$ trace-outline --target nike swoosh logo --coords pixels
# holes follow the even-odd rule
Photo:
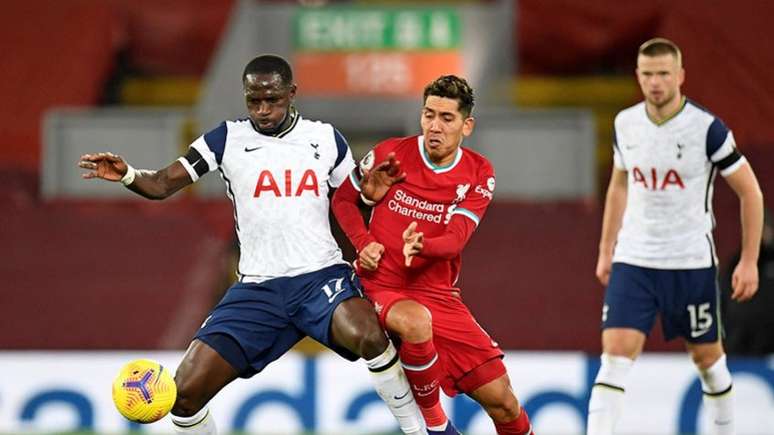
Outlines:
[[[699,337],[709,332],[709,329],[704,329],[706,330],[695,331],[691,331],[690,335],[693,338]]]
[[[258,146],[260,147],[251,148],[245,147],[244,151],[246,152],[250,152],[263,148],[262,146]]]
[[[393,397],[395,400],[400,400],[404,398],[408,395],[410,391],[406,391],[403,395],[399,396],[397,396],[397,395]]]

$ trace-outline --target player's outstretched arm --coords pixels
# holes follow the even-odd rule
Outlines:
[[[401,182],[406,178],[407,173],[401,170],[400,163],[396,158],[395,153],[390,152],[385,160],[376,166],[369,170],[363,169],[360,184],[361,192],[365,199],[373,203],[379,202],[394,184]]]
[[[83,179],[92,179],[96,178],[116,182],[120,182],[136,193],[149,199],[164,199],[184,187],[192,183],[191,177],[180,162],[176,161],[165,168],[158,170],[136,170],[126,163],[122,157],[111,153],[94,153],[81,156],[78,166],[89,171],[82,174]]]
[[[763,204],[762,193],[750,164],[746,163],[725,178],[740,200],[741,223],[742,229],[742,247],[740,259],[734,270],[732,277],[732,299],[741,302],[751,299],[758,290],[759,281],[757,264],[758,260],[763,223]]]
[[[627,183],[627,172],[616,168],[613,168],[606,197],[602,228],[599,246],[599,251],[595,274],[601,283],[606,286],[608,282],[612,267],[613,251],[622,222],[626,204],[628,190]]]

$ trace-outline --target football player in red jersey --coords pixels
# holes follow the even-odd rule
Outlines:
[[[483,217],[493,195],[495,180],[493,167],[484,156],[461,146],[462,140],[473,132],[475,121],[471,114],[474,104],[473,91],[464,79],[454,76],[442,76],[425,87],[421,121],[422,135],[384,140],[368,153],[335,194],[331,206],[342,228],[358,251],[357,270],[368,296],[373,302],[381,323],[390,334],[400,338],[400,356],[413,393],[426,421],[429,434],[458,434],[440,406],[439,387],[452,397],[462,391],[480,403],[493,420],[498,434],[532,434],[528,417],[511,388],[499,347],[479,325],[462,301],[459,288],[455,287],[460,268],[460,253]],[[367,197],[378,201],[361,200],[374,207],[368,229],[358,210],[361,180],[371,175],[372,162],[389,160],[395,165],[392,173],[380,172],[380,192],[369,191]]]

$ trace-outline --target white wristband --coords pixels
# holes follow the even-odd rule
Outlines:
[[[124,186],[128,186],[134,182],[136,175],[136,171],[131,165],[127,164],[127,170],[125,174],[121,179],[120,181]]]
[[[373,206],[377,203],[374,201],[372,201],[368,199],[361,193],[360,196],[361,200],[368,206]]]

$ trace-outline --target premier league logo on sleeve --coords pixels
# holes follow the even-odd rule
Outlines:
[[[360,162],[360,166],[361,170],[365,170],[366,171],[372,169],[374,162],[375,158],[373,149],[362,158]]]

